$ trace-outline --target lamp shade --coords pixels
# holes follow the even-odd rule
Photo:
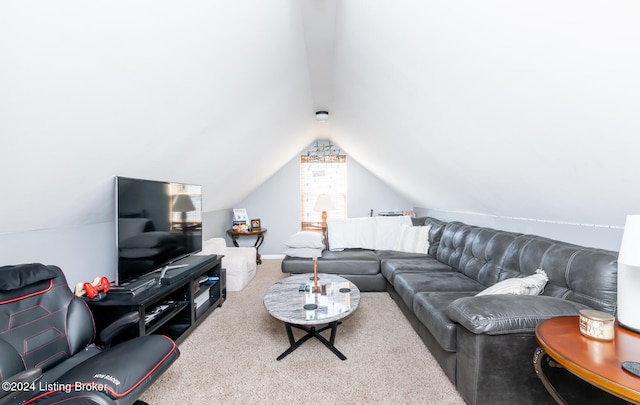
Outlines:
[[[637,292],[640,291],[640,215],[628,215],[626,219],[618,260],[617,287],[617,292],[618,320],[621,326],[635,331],[640,332],[640,311],[637,310],[640,305],[640,297]]]
[[[327,194],[320,194],[317,199],[315,204],[313,208],[314,211],[327,211],[334,210],[336,209],[333,203],[331,196]]]
[[[177,212],[188,212],[195,211],[196,209],[189,195],[180,194],[176,197],[173,204],[173,210]]]
[[[618,263],[621,263],[634,266],[640,266],[640,215],[628,215],[626,219],[625,226],[618,259]]]

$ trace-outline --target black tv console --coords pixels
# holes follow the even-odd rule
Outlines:
[[[109,291],[104,299],[99,301],[87,301],[95,318],[97,333],[124,314],[134,312],[139,313],[139,322],[124,333],[114,343],[131,338],[155,333],[167,335],[179,343],[194,329],[216,308],[222,305],[226,297],[226,271],[221,266],[222,255],[203,256],[193,255],[172,264],[180,267],[175,267],[175,274],[170,274],[174,269],[167,270],[165,277],[170,276],[172,281],[163,283],[158,273],[151,274],[133,283],[129,287],[125,286]]]

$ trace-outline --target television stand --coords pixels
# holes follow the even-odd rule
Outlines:
[[[139,280],[133,281],[124,286],[111,286],[109,292],[114,295],[125,294],[132,295],[132,296],[140,294],[145,291],[159,284],[157,277],[146,277]]]
[[[216,308],[222,305],[226,297],[226,271],[221,266],[222,256],[191,256],[180,261],[181,267],[168,270],[166,277],[174,270],[179,278],[172,279],[171,284],[163,284],[157,273],[116,290],[109,291],[102,301],[86,301],[94,316],[98,335],[106,326],[125,314],[135,312],[139,314],[139,321],[123,333],[115,343],[135,337],[153,334],[165,334],[180,343]]]
[[[189,276],[190,273],[189,264],[181,264],[177,265],[168,265],[163,268],[159,277],[159,284],[165,285],[169,285],[175,282],[183,279]]]

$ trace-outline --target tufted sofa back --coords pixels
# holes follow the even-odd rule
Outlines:
[[[505,257],[519,234],[469,225],[458,222],[453,222],[446,225],[442,235],[436,258],[440,261],[456,269],[467,276],[486,286],[492,285],[499,281],[504,268]]]
[[[533,235],[528,235],[468,225],[458,222],[450,222],[445,226],[440,239],[436,254],[438,260],[486,286],[492,285],[507,278],[522,277],[534,274],[537,269],[542,269],[547,273],[549,280],[542,294],[569,300],[587,305],[593,308],[614,314],[616,310],[617,284],[617,252],[580,246]]]
[[[577,302],[612,314],[616,314],[617,290],[617,252],[580,246],[568,243],[533,235],[520,235],[510,247],[505,259],[504,268],[500,280],[513,277],[520,277],[533,274],[537,268],[544,270],[549,278],[542,295],[552,296]]]

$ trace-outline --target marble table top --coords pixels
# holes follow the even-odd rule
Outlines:
[[[314,325],[325,324],[339,320],[349,315],[357,308],[360,298],[360,290],[347,279],[332,274],[318,273],[318,287],[324,286],[326,292],[313,293],[313,274],[302,274],[290,276],[277,282],[268,289],[263,301],[266,309],[275,318],[291,324],[300,325]],[[301,285],[309,286],[308,291],[298,291]],[[309,304],[315,304],[317,309],[304,309]]]

